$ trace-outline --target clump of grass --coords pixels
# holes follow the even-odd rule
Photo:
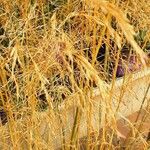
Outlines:
[[[30,0],[23,2],[15,0],[14,2],[2,1],[0,7],[0,42],[0,108],[6,113],[7,125],[0,127],[3,133],[0,145],[1,149],[6,149],[10,147],[14,149],[53,149],[60,146],[65,149],[79,149],[79,139],[82,126],[82,118],[85,118],[86,122],[87,136],[86,149],[95,148],[105,149],[106,148],[110,149],[121,146],[113,143],[114,137],[118,134],[116,126],[117,119],[116,115],[112,109],[112,100],[118,64],[122,57],[122,49],[125,44],[129,45],[128,53],[135,54],[141,66],[146,66],[145,60],[148,58],[142,48],[145,48],[144,43],[148,43],[148,30],[142,41],[140,47],[134,39],[134,30],[127,18],[121,10],[125,9],[125,4],[120,1],[115,3],[106,1],[100,2],[96,0],[92,1],[69,0],[65,1],[30,1]],[[100,91],[101,99],[99,103],[99,110],[100,116],[105,113],[104,118],[100,117],[97,121],[98,127],[103,129],[100,138],[97,132],[95,136],[97,143],[92,145],[91,133],[94,132],[94,126],[92,125],[94,108],[93,104],[93,88],[95,85]],[[97,56],[103,44],[106,46],[104,59],[102,63],[97,60]],[[66,124],[68,112],[72,115],[72,120],[68,121],[73,125]],[[105,81],[110,81],[111,76],[112,86],[109,90],[108,85]],[[42,112],[46,114],[43,120],[39,120]],[[44,122],[50,127],[48,129],[40,125]],[[135,17],[130,10],[123,10],[131,13],[130,17]],[[146,141],[141,138],[141,142],[146,145]],[[48,136],[41,133],[44,129]],[[133,28],[141,29],[137,27],[140,21]],[[128,9],[133,5],[129,4]],[[72,104],[74,108],[70,110]],[[105,125],[102,127],[103,121]],[[110,125],[114,123],[113,127]],[[131,145],[124,145],[128,147]]]

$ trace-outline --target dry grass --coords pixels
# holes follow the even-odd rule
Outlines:
[[[140,63],[141,68],[147,67],[148,61],[147,53],[150,45],[149,36],[150,38],[150,18],[149,14],[150,6],[146,1],[130,1],[126,0],[110,1],[101,1],[95,0],[91,1],[85,0],[54,0],[50,1],[42,0],[38,1],[30,0],[23,1],[15,0],[11,2],[7,0],[0,0],[0,95],[0,109],[6,113],[8,122],[4,127],[1,123],[0,130],[1,135],[0,140],[0,149],[12,149],[16,150],[25,149],[53,149],[60,146],[63,149],[80,149],[80,144],[79,140],[81,128],[87,128],[86,137],[88,142],[86,142],[85,149],[121,149],[122,145],[129,149],[134,148],[130,142],[125,142],[125,145],[116,143],[115,137],[119,137],[117,129],[117,114],[119,114],[119,104],[116,112],[113,111],[112,107],[116,77],[117,68],[119,61],[123,58],[122,50],[126,45],[129,54],[136,55],[136,62],[135,69]],[[100,137],[97,131],[92,139],[91,135],[94,131],[92,124],[94,108],[93,103],[93,87],[96,86],[100,91],[101,99],[99,103],[99,120],[96,120],[99,127],[102,131]],[[137,135],[137,130],[133,125],[129,123],[132,128],[132,134],[127,138],[132,138],[133,141],[137,139],[144,144],[144,148],[148,149],[148,143],[141,135],[140,130]],[[105,42],[106,48],[105,59],[102,65],[97,59],[97,56],[101,47]],[[71,113],[73,117],[68,125],[67,113]],[[40,126],[43,122],[49,125],[49,129],[45,129],[44,125]],[[82,118],[85,117],[85,126],[83,127]],[[124,62],[128,67],[128,57]],[[46,138],[43,133],[44,129],[47,134]],[[121,95],[118,103],[122,103]],[[72,104],[75,107],[69,111]],[[111,80],[111,89],[109,84]],[[104,117],[100,116],[105,113]],[[147,111],[146,115],[150,114]],[[63,130],[68,128],[68,131]],[[65,114],[66,112],[66,116],[61,116]],[[104,126],[102,126],[104,120]]]

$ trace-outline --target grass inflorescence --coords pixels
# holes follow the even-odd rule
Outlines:
[[[147,98],[147,104],[146,111],[142,102],[138,116],[135,122],[130,120],[126,115],[121,112],[121,108],[124,103],[123,99],[126,92],[132,89],[127,76],[149,67],[150,35],[150,19],[149,15],[150,5],[145,1],[124,1],[120,0],[116,1],[101,1],[95,0],[91,1],[85,0],[53,0],[49,1],[45,0],[28,0],[24,1],[16,0],[12,1],[4,0],[0,0],[0,113],[1,121],[0,130],[1,134],[0,141],[0,149],[58,149],[56,148],[67,149],[133,149],[140,144],[146,150],[149,146],[149,141],[144,137],[141,129],[149,113],[149,87],[143,87],[147,89],[141,97]],[[129,131],[126,137],[118,128],[118,119],[123,119]],[[122,77],[123,82],[120,91],[116,92],[116,79]],[[141,111],[145,111],[143,118],[138,122]],[[93,96],[96,88],[99,92],[99,97]],[[147,82],[144,78],[142,84],[148,84],[149,78]],[[119,93],[116,98],[115,93]]]

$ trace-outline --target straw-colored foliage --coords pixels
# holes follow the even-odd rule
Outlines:
[[[11,1],[7,0],[0,0],[0,96],[0,109],[6,113],[8,122],[4,125],[0,124],[0,149],[11,149],[15,150],[28,149],[50,150],[60,147],[63,149],[82,149],[80,146],[80,138],[82,128],[86,128],[86,140],[85,149],[121,149],[123,146],[129,149],[133,148],[132,143],[136,145],[136,140],[143,144],[144,149],[148,148],[148,143],[137,130],[132,123],[128,123],[132,130],[133,135],[129,136],[130,142],[116,143],[120,138],[124,137],[117,128],[117,118],[119,113],[119,103],[123,102],[120,98],[115,112],[112,107],[113,101],[117,68],[119,62],[122,58],[122,50],[125,45],[128,49],[128,53],[135,55],[137,60],[135,68],[140,64],[141,69],[146,68],[148,63],[147,53],[150,46],[150,4],[145,0],[119,0],[115,1],[93,0],[18,0]],[[97,60],[97,56],[101,47],[105,42],[106,48],[105,59],[103,64]],[[95,111],[93,91],[95,87],[99,89],[100,99],[97,107],[100,111]],[[93,114],[99,112],[99,119],[95,122],[101,131],[99,137],[99,131],[95,132],[92,122],[93,118]],[[68,112],[72,115],[72,120],[68,120]],[[128,62],[126,58],[123,65],[128,66]],[[125,118],[124,114],[121,113],[121,118]],[[91,137],[91,133],[94,133],[94,138]],[[82,118],[84,118],[85,123],[83,125]]]

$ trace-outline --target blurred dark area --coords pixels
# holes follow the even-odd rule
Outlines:
[[[0,112],[0,120],[2,125],[4,125],[8,122],[7,118],[7,114],[5,110],[4,112],[4,109],[1,109]]]

